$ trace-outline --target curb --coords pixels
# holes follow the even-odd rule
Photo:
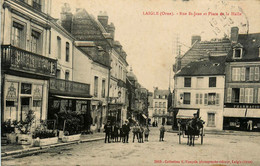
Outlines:
[[[205,131],[205,134],[214,135],[229,135],[238,136],[236,135],[243,136],[260,136],[260,133],[258,134],[242,133],[230,132],[209,132]],[[176,131],[168,130],[167,132],[172,133],[176,133],[177,135],[178,131]]]
[[[35,154],[41,153],[47,151],[52,148],[64,146],[69,145],[83,143],[96,141],[105,139],[103,138],[105,137],[98,137],[100,138],[86,139],[85,139],[78,141],[69,142],[65,143],[61,143],[50,145],[38,147],[34,147],[26,149],[19,150],[7,152],[2,152],[1,154],[1,158],[2,160],[6,160],[14,158],[22,157],[30,155]]]

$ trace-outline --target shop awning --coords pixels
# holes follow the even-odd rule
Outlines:
[[[179,109],[178,113],[176,118],[185,119],[193,118],[193,114],[197,113],[198,110],[192,109]]]
[[[83,97],[78,97],[66,96],[56,95],[52,95],[55,97],[63,99],[68,99],[81,100],[91,100],[91,98]]]
[[[224,117],[245,117],[246,115],[246,108],[224,108],[224,115],[223,113]]]
[[[143,114],[142,113],[143,118],[147,119],[147,116]]]
[[[260,118],[260,109],[247,109],[246,113],[246,117],[251,118]]]

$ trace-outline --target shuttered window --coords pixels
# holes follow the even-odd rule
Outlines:
[[[253,81],[254,77],[254,67],[250,67],[250,71],[249,80],[252,81]]]
[[[244,98],[245,102],[246,103],[253,103],[253,88],[245,88],[245,100]]]
[[[244,88],[240,88],[240,94],[239,103],[244,103]]]
[[[216,96],[216,105],[219,105],[220,99],[220,94],[217,93]]]
[[[199,104],[199,94],[196,94],[196,104]]]
[[[207,105],[208,103],[208,94],[204,94],[204,104]]]
[[[204,104],[202,102],[203,98],[203,94],[200,94],[200,104]]]
[[[228,88],[227,91],[227,102],[230,103],[231,103],[231,98],[232,92],[232,88]]]
[[[255,67],[255,79],[254,77],[255,81],[259,81],[259,67]]]
[[[245,68],[241,68],[241,81],[245,81],[245,71],[246,69]]]
[[[240,76],[241,72],[240,74],[240,68],[232,68],[232,81],[240,81]]]

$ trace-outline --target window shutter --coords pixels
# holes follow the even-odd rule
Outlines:
[[[203,94],[200,94],[200,104],[204,104],[202,102],[203,98]]]
[[[255,67],[255,81],[259,81],[259,67]]]
[[[252,81],[253,81],[254,71],[254,67],[250,67],[250,73],[249,80]]]
[[[245,67],[241,68],[241,81],[245,81],[245,68],[243,68]]]
[[[208,94],[204,94],[204,104],[207,105],[208,105]]]
[[[232,68],[232,81],[235,81],[236,79],[236,68]]]
[[[245,103],[249,103],[249,88],[245,88],[245,96],[244,101]]]
[[[258,103],[260,103],[260,88],[258,88]]]
[[[253,103],[253,96],[254,92],[253,94],[253,88],[250,88],[249,91],[249,103]]]
[[[196,104],[199,104],[199,94],[196,94]]]
[[[227,91],[227,102],[230,103],[231,103],[231,98],[232,92],[232,88],[228,88]]]
[[[240,94],[239,103],[244,103],[244,88],[240,88]]]
[[[220,95],[218,92],[216,95],[216,105],[219,105]]]

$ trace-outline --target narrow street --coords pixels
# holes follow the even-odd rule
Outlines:
[[[210,165],[210,162],[222,162],[221,165],[260,165],[260,161],[259,156],[260,152],[260,148],[259,136],[249,136],[227,135],[206,135],[204,138],[204,144],[200,145],[200,140],[196,140],[194,147],[186,146],[186,139],[182,139],[182,144],[178,144],[178,137],[176,133],[165,133],[165,142],[159,142],[159,132],[158,128],[151,128],[149,142],[141,143],[132,143],[132,132],[129,138],[131,138],[128,144],[118,143],[114,143],[106,144],[102,141],[98,141],[89,143],[76,144],[68,146],[51,149],[46,153],[20,158],[10,160],[2,161],[2,165],[92,165],[108,165],[106,166],[115,165]],[[198,163],[202,161],[205,163]],[[241,162],[248,162],[247,164]]]

